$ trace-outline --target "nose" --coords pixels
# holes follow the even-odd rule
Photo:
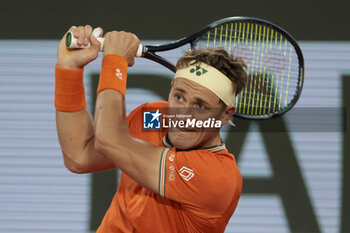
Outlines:
[[[184,104],[176,107],[170,111],[175,115],[175,119],[180,120],[186,120],[188,118],[192,118],[193,116],[193,112],[191,108],[188,104]]]
[[[192,115],[192,111],[193,113],[191,106],[187,105],[188,106],[184,107],[183,112],[184,115]]]

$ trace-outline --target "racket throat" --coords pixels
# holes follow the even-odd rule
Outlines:
[[[143,57],[149,59],[158,63],[164,66],[170,70],[175,73],[176,71],[176,67],[173,65],[172,65],[170,61],[157,55],[153,53],[147,52],[149,53],[145,52],[144,53]]]

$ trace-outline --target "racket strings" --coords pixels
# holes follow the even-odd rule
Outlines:
[[[235,99],[234,104],[236,107],[236,112],[241,114],[254,116],[263,115],[270,115],[276,111],[280,111],[287,107],[292,102],[297,89],[299,74],[299,65],[297,56],[293,45],[289,43],[287,38],[286,38],[276,30],[263,24],[254,23],[244,22],[225,23],[217,26],[206,33],[198,42],[197,47],[201,48],[205,47],[209,48],[224,47],[228,52],[236,57],[241,57],[246,62],[247,66],[248,83],[246,87]]]

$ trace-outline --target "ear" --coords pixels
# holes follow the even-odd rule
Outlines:
[[[232,117],[235,112],[235,106],[227,106],[222,117],[222,125],[227,124]]]
[[[173,87],[174,81],[173,79],[171,82],[171,87]]]

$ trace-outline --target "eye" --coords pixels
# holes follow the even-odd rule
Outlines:
[[[201,103],[197,103],[199,104],[196,104],[196,107],[201,110],[203,110],[207,109],[205,105]]]
[[[183,99],[183,97],[181,95],[177,94],[174,95],[174,96],[177,101],[182,101]]]

